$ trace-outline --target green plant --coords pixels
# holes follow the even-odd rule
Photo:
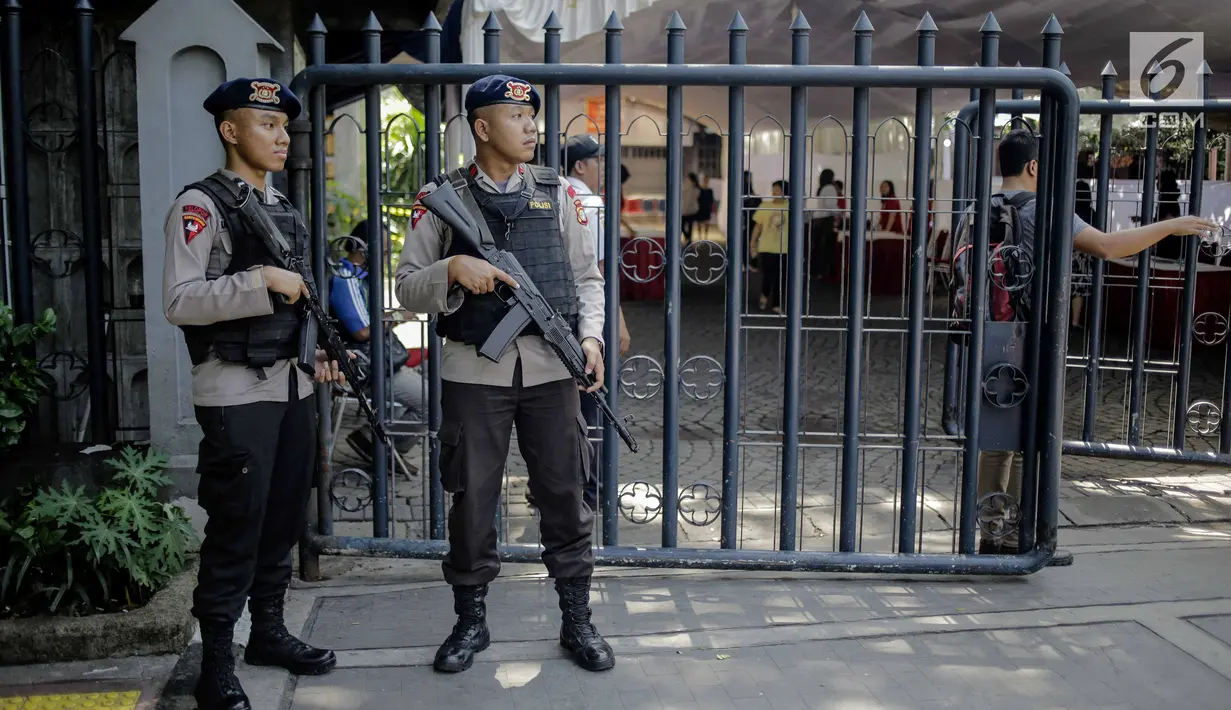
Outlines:
[[[46,390],[46,384],[33,353],[33,344],[39,339],[53,332],[57,323],[53,309],[47,309],[36,322],[14,327],[13,310],[5,304],[0,304],[0,451],[14,446],[20,439],[28,418],[36,407],[40,396]]]
[[[343,190],[338,184],[336,180],[328,180],[326,186],[327,214],[326,222],[328,234],[332,236],[348,235],[356,224],[366,218],[362,202],[357,198]]]
[[[36,491],[24,489],[0,505],[0,559],[4,565],[0,579],[0,616],[24,617],[46,613],[79,615],[126,610],[141,606],[185,567],[188,548],[197,537],[181,507],[157,500],[158,490],[170,482],[163,472],[169,459],[151,450],[125,449],[120,456],[105,462],[115,471],[110,482],[93,496],[65,481],[59,488],[49,487]]]

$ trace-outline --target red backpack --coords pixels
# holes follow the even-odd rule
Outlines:
[[[1022,243],[1021,208],[1035,199],[1035,193],[1021,192],[1006,200],[1001,192],[992,196],[988,251],[988,315],[992,321],[1024,321],[1030,317],[1030,284],[1033,271],[1032,255]],[[973,276],[974,240],[973,210],[969,210],[960,220],[953,244],[950,291],[951,295],[951,314],[954,321],[964,321],[970,318],[969,300]]]

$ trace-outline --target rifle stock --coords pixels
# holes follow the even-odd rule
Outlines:
[[[460,239],[489,263],[509,275],[519,285],[517,289],[497,289],[497,295],[511,308],[479,349],[479,354],[496,362],[530,322],[534,323],[575,380],[587,388],[595,383],[594,375],[585,371],[586,357],[580,344],[565,321],[535,286],[513,254],[482,243],[481,229],[463,203],[450,181],[444,180],[431,192],[418,201],[439,218],[451,229],[454,239]],[[600,410],[632,452],[639,450],[637,443],[623,421],[616,416],[607,402],[608,391],[604,385],[597,391],[586,393],[593,398]]]

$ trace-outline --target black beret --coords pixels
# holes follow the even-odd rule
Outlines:
[[[468,114],[481,107],[498,104],[509,104],[522,105],[529,103],[537,116],[541,106],[541,99],[534,85],[511,76],[498,74],[485,77],[471,85],[466,94],[464,105],[465,110]]]
[[[560,164],[562,169],[566,172],[572,167],[572,163],[589,159],[599,154],[604,147],[590,135],[572,137],[561,148],[561,157]]]
[[[222,84],[209,95],[202,105],[206,111],[216,117],[225,111],[243,108],[251,108],[283,112],[288,115],[289,120],[295,120],[301,112],[302,105],[299,99],[284,85],[271,79],[263,78],[237,78]]]

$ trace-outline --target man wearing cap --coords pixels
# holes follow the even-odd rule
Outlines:
[[[530,326],[497,363],[478,356],[478,349],[508,309],[494,292],[495,287],[517,288],[513,279],[467,249],[438,218],[416,201],[396,274],[396,293],[402,306],[412,311],[438,314],[437,333],[444,338],[440,468],[443,487],[454,495],[449,517],[449,552],[443,563],[444,578],[453,588],[457,623],[436,654],[434,666],[439,672],[463,672],[490,643],[485,604],[488,586],[500,571],[494,522],[514,423],[540,513],[544,563],[554,582],[563,616],[559,642],[581,667],[595,672],[615,666],[614,652],[592,624],[589,601],[593,560],[591,541],[594,514],[583,498],[582,485],[588,478],[592,450],[580,409],[579,387],[547,342]],[[476,82],[467,92],[464,106],[477,149],[473,161],[424,185],[420,197],[449,182],[482,228],[482,239],[514,254],[538,289],[574,330],[597,381],[590,391],[597,390],[603,380],[604,281],[597,267],[594,238],[587,228],[589,219],[575,190],[552,169],[525,164],[535,156],[540,96],[531,84],[509,76],[493,75]]]
[[[585,135],[571,138],[561,148],[560,165],[585,210],[589,229],[595,241],[597,262],[600,273],[605,273],[603,219],[600,211],[603,205],[603,198],[596,193],[601,183],[602,160],[602,146],[592,137]],[[597,510],[597,482],[598,450],[595,446],[590,465],[591,474],[584,490],[585,500],[592,510]],[[582,412],[591,430],[601,437],[602,433],[599,408],[592,398],[582,398]],[[632,343],[621,306],[618,310],[619,320],[619,346],[621,355],[626,354]],[[534,504],[533,497],[528,495],[530,502]]]
[[[204,101],[204,109],[212,115],[226,154],[226,167],[183,189],[166,215],[163,299],[165,317],[182,330],[191,360],[194,407],[203,436],[198,452],[199,502],[207,514],[192,612],[200,624],[203,649],[201,673],[194,692],[200,709],[244,710],[251,706],[234,673],[233,629],[247,601],[252,623],[244,658],[251,665],[279,666],[297,674],[325,674],[337,664],[333,652],[308,646],[291,635],[283,622],[284,595],[291,579],[291,551],[303,529],[315,452],[315,415],[313,379],[297,368],[302,316],[297,301],[308,291],[301,275],[277,267],[260,238],[248,230],[237,210],[243,198],[259,200],[291,248],[307,257],[309,236],[288,200],[267,184],[267,174],[284,169],[289,141],[286,125],[301,112],[300,99],[275,80],[242,78],[223,83]],[[336,365],[316,349],[316,382],[343,382]]]
[[[362,220],[353,227],[350,235],[339,240],[346,245],[347,254],[333,270],[329,295],[331,315],[337,318],[343,337],[356,347],[352,349],[370,354],[368,345],[370,341],[370,314],[366,262],[369,233],[367,220]],[[386,369],[391,398],[403,408],[402,418],[421,422],[426,420],[425,389],[423,378],[417,368],[408,366],[409,353],[387,324],[385,331],[384,348],[389,365]],[[355,451],[370,462],[374,445],[366,427],[359,427],[345,438]],[[402,455],[411,451],[416,440],[414,436],[395,436],[393,442],[395,450]]]

